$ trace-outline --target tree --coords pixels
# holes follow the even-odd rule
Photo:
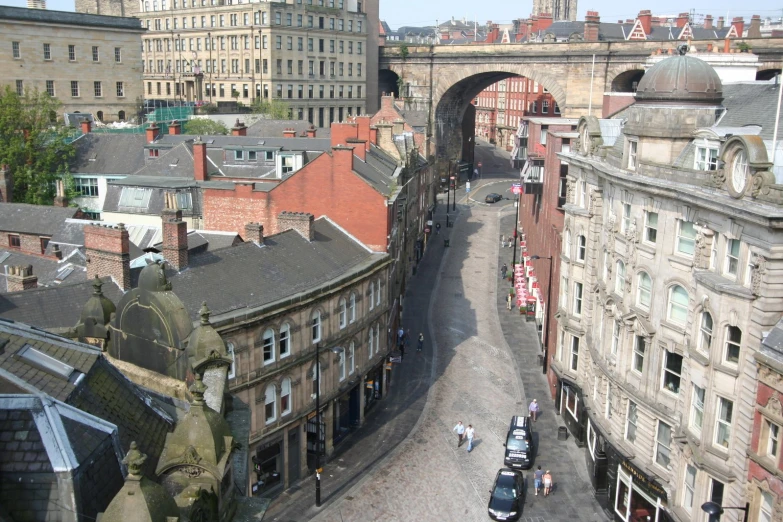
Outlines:
[[[191,119],[186,122],[184,129],[184,134],[195,135],[224,135],[228,134],[228,129],[224,123],[204,118],[197,118],[195,119]]]
[[[287,103],[278,98],[274,98],[266,100],[257,97],[251,106],[251,109],[254,114],[263,114],[272,119],[287,120],[291,119],[290,108]]]
[[[60,123],[56,122],[56,114],[62,105],[45,92],[27,91],[21,97],[7,85],[0,93],[0,164],[7,164],[13,177],[14,189],[13,193],[15,202],[38,204],[52,204],[55,193],[55,181],[68,173],[69,162],[74,157],[75,151],[70,138],[71,130]]]

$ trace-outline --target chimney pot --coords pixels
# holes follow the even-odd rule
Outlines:
[[[154,122],[149,125],[146,129],[146,139],[148,143],[152,143],[158,138],[159,128]]]
[[[312,242],[314,239],[314,217],[312,213],[298,212],[293,212],[283,211],[278,217],[278,231],[283,232],[291,229],[295,230],[307,240]]]
[[[167,192],[165,195],[165,206],[162,215],[163,253],[164,257],[175,270],[180,271],[188,267],[187,223],[182,220],[182,211],[177,208],[176,199],[176,194]]]
[[[80,121],[80,125],[82,133],[85,134],[89,134],[91,131],[91,123],[89,119],[87,118],[82,118]]]
[[[264,245],[264,226],[260,223],[251,222],[246,224],[245,229],[245,241],[251,241],[259,245]]]
[[[129,235],[123,224],[121,223],[116,226],[112,226],[96,224],[89,224],[84,226],[84,245],[88,260],[87,267],[87,279],[92,279],[96,276],[111,276],[123,290],[130,290],[130,270]]]
[[[197,181],[206,181],[208,172],[207,161],[206,143],[205,143],[198,138],[193,144],[194,168],[194,179]]]

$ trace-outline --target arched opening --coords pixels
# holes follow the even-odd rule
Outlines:
[[[102,122],[103,122],[103,111],[97,111],[96,115],[98,120]]]
[[[776,76],[781,74],[781,69],[766,69],[757,71],[756,76],[756,81],[767,81],[772,79]]]
[[[612,81],[611,92],[626,92],[631,93],[636,92],[639,82],[646,72],[643,70],[629,70],[617,75]]]
[[[120,110],[118,113],[118,119],[121,121],[125,121],[126,117],[125,111],[124,110]]]
[[[394,71],[387,69],[379,70],[378,78],[379,96],[383,93],[393,93],[397,99],[400,94],[399,83],[400,77]]]

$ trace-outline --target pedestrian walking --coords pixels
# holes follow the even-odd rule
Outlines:
[[[465,431],[465,437],[466,435],[468,441],[467,452],[471,452],[473,448],[473,442],[475,435],[475,431],[471,424],[469,424]]]
[[[436,223],[435,227],[436,229],[436,234],[438,234],[440,233],[441,225],[440,223]]]
[[[507,296],[506,303],[507,301],[507,310],[511,311],[512,307],[513,296],[510,292]]]
[[[529,406],[529,410],[531,418],[532,418],[533,422],[536,422],[537,417],[539,410],[539,406],[536,399],[533,399]]]
[[[547,470],[543,477],[544,492],[544,496],[548,496],[550,494],[553,483],[553,479],[549,469]]]
[[[505,235],[501,234],[500,239],[501,244],[505,249],[506,243]]]
[[[535,495],[537,496],[543,484],[544,471],[542,471],[540,464],[534,474],[534,479]]]
[[[402,346],[402,345],[404,341],[404,330],[400,327],[397,333],[397,342],[398,346]]]
[[[507,270],[508,272],[507,266],[504,262],[501,268],[501,275],[503,279],[505,279],[507,275]]]
[[[458,437],[458,448],[461,446],[465,432],[465,427],[462,422],[463,421],[458,421],[457,425],[452,429],[457,433]]]
[[[424,338],[423,333],[420,333],[418,339],[417,347],[417,351],[420,352],[422,351],[424,342]]]

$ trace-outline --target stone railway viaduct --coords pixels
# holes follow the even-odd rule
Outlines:
[[[540,83],[552,94],[565,117],[578,117],[589,113],[600,117],[604,92],[616,90],[632,76],[644,71],[644,63],[653,53],[675,51],[681,40],[660,41],[586,42],[408,46],[389,46],[381,48],[379,60],[379,84],[382,91],[397,92],[399,87],[407,109],[425,111],[428,116],[428,130],[435,148],[431,151],[439,160],[456,158],[463,146],[462,121],[469,103],[485,88],[501,80],[515,76],[525,76]],[[731,49],[736,50],[740,41],[746,43],[759,58],[758,78],[770,78],[783,67],[783,37],[731,40]],[[724,40],[698,40],[690,43],[694,52],[707,52],[708,47],[724,50]]]

